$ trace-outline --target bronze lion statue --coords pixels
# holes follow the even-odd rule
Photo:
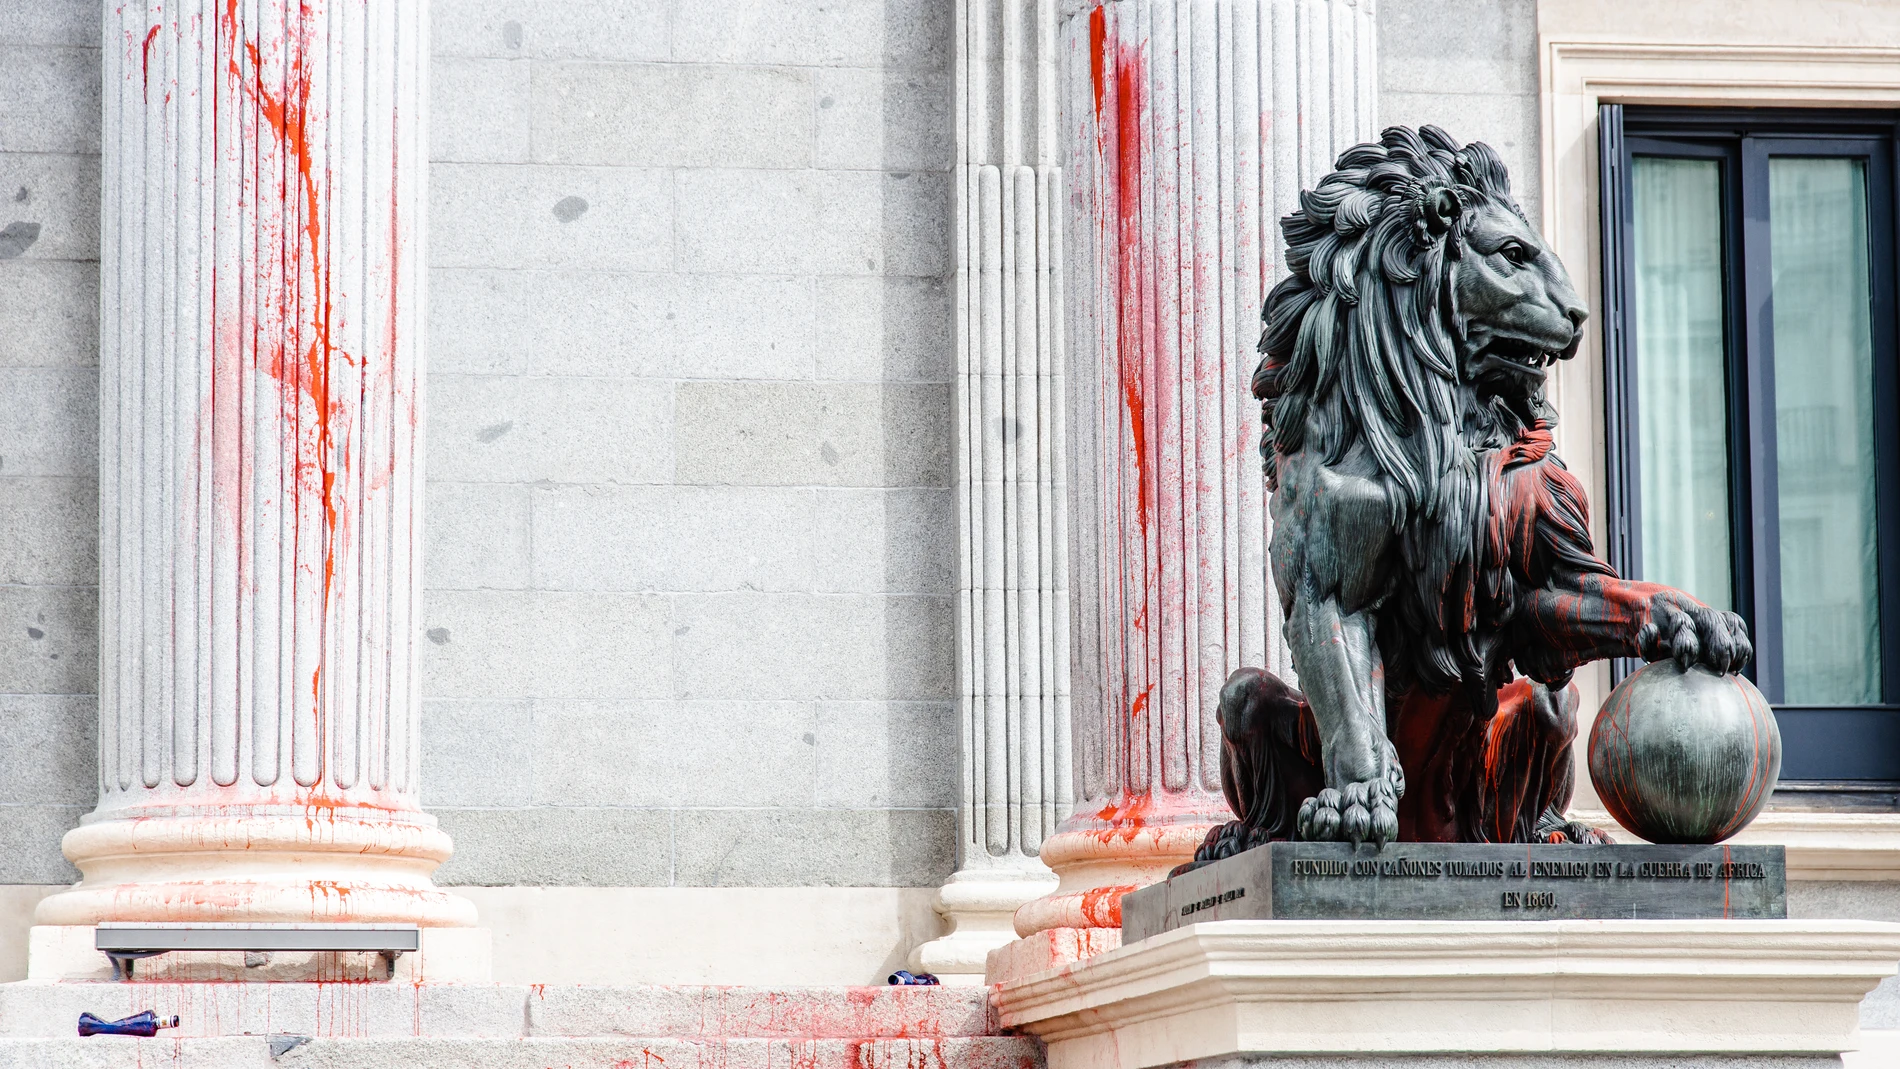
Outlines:
[[[1278,838],[1328,841],[1605,842],[1603,832],[1565,820],[1573,785],[1572,742],[1577,732],[1574,668],[1605,656],[1669,657],[1736,672],[1753,656],[1744,621],[1669,587],[1625,580],[1593,552],[1584,490],[1553,452],[1546,369],[1576,352],[1586,311],[1565,269],[1515,203],[1501,159],[1482,142],[1460,146],[1438,127],[1385,129],[1379,143],[1356,145],[1282,223],[1290,274],[1267,297],[1253,392],[1263,403],[1264,454],[1274,524],[1270,555],[1301,693],[1259,668],[1236,671],[1220,694],[1223,789],[1240,819],[1210,832],[1197,864]]]

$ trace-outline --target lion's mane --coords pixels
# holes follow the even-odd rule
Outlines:
[[[1459,146],[1443,130],[1389,127],[1378,142],[1348,149],[1318,188],[1302,192],[1300,210],[1282,220],[1289,274],[1268,296],[1252,392],[1263,401],[1264,453],[1270,486],[1277,490],[1276,459],[1316,449],[1328,466],[1341,463],[1356,444],[1363,444],[1384,487],[1404,578],[1380,613],[1379,637],[1392,689],[1419,682],[1436,691],[1483,679],[1500,666],[1494,647],[1519,583],[1540,584],[1543,577],[1513,573],[1527,561],[1592,561],[1582,505],[1539,480],[1541,498],[1562,513],[1534,534],[1548,541],[1544,552],[1497,544],[1489,513],[1502,506],[1505,449],[1528,434],[1547,434],[1552,415],[1543,407],[1529,426],[1502,400],[1481,398],[1458,372],[1464,333],[1454,297],[1452,264],[1465,253],[1464,211],[1429,211],[1432,200],[1452,197],[1466,209],[1489,200],[1517,213],[1502,160],[1483,142]],[[1554,481],[1574,484],[1552,455]]]

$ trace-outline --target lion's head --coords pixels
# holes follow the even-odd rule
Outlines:
[[[1273,289],[1265,304],[1261,362],[1252,380],[1269,432],[1263,448],[1286,454],[1317,447],[1334,464],[1362,442],[1406,513],[1431,512],[1441,476],[1472,449],[1502,445],[1535,420],[1554,418],[1542,399],[1547,366],[1574,353],[1586,313],[1566,271],[1513,201],[1501,159],[1483,142],[1459,147],[1442,129],[1388,127],[1378,144],[1361,144],[1340,155],[1335,171],[1301,196],[1301,209],[1282,221],[1290,275]]]

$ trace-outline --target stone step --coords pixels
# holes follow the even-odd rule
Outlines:
[[[490,1038],[657,1036],[684,1038],[884,1039],[986,1036],[1001,1031],[984,988],[910,987],[755,988],[689,985],[584,987],[348,982],[314,983],[25,982],[0,984],[0,1037],[68,1037],[82,1011],[110,1020],[148,1009],[162,1016],[180,1016],[180,1028],[165,1038],[259,1035],[275,1033],[356,1038],[407,1036]]]
[[[0,1039],[0,1069],[147,1069],[176,1066],[186,1069],[547,1069],[552,1065],[567,1069],[1044,1069],[1042,1050],[1036,1040],[1018,1037],[952,1037],[899,1039],[675,1038],[529,1038],[495,1039],[410,1037],[358,1038],[253,1037],[128,1039],[120,1037]]]
[[[529,1036],[612,1036],[882,1038],[991,1035],[1001,1030],[985,989],[916,986],[775,988],[668,985],[596,987],[535,987],[525,1003]]]
[[[82,1011],[110,1021],[148,1009],[163,1017],[179,1016],[180,1028],[162,1032],[160,1039],[289,1034],[355,1037],[428,1035],[507,1038],[523,1036],[529,988],[520,986],[338,982],[331,983],[109,982],[26,981],[0,985],[0,1037],[76,1038],[76,1022]]]

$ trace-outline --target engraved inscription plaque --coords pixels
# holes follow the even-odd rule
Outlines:
[[[1394,843],[1383,846],[1275,841],[1127,894],[1122,900],[1123,940],[1130,942],[1188,924],[1227,919],[1365,919],[1526,920],[1553,919],[1777,919],[1785,917],[1785,852],[1783,846],[1578,845]]]

